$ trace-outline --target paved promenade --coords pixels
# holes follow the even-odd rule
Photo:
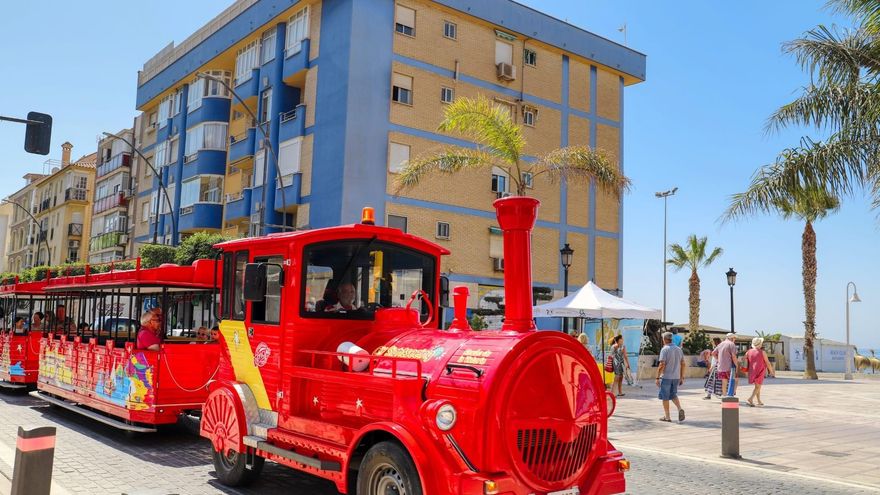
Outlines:
[[[703,400],[702,380],[689,380],[679,394],[688,418],[682,423],[665,423],[658,420],[663,414],[654,381],[642,381],[642,388],[626,387],[610,426],[612,440],[621,451],[633,453],[651,453],[661,458],[701,461],[708,463],[721,474],[746,468],[773,473],[780,479],[819,480],[839,485],[835,493],[880,492],[880,380],[864,377],[844,382],[841,375],[825,375],[818,381],[801,380],[798,373],[780,373],[779,378],[766,380],[762,394],[765,407],[750,407],[744,402],[753,389],[747,384],[739,388],[740,406],[740,444],[743,461],[720,459],[721,438],[720,431],[721,408],[719,399]],[[633,464],[633,472],[639,472],[640,466]],[[689,473],[678,473],[685,479]]]

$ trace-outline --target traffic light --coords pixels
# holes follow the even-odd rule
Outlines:
[[[50,151],[51,138],[52,118],[50,115],[32,111],[28,113],[27,120],[32,122],[27,123],[26,130],[24,149],[29,153],[48,155]]]

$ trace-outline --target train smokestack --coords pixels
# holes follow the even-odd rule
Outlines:
[[[533,318],[532,309],[531,247],[531,232],[536,221],[537,209],[540,203],[537,199],[519,196],[497,199],[493,204],[503,235],[505,302],[505,320],[501,329],[524,332],[536,329]]]

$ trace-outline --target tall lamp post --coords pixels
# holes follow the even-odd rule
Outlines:
[[[569,269],[572,263],[573,254],[574,250],[570,246],[568,242],[560,250],[560,258],[564,271],[564,288],[563,286],[564,297],[567,297],[568,293],[569,277]],[[568,317],[563,317],[563,329],[564,333],[568,334]]]
[[[858,295],[856,286],[854,282],[848,282],[846,289],[846,294],[847,298],[846,303],[846,363],[844,380],[853,380],[852,371],[853,360],[852,349],[850,343],[850,302],[862,302]],[[850,284],[853,288],[853,294],[850,296],[849,290]]]
[[[666,305],[667,283],[667,201],[668,198],[676,193],[678,188],[676,187],[669,190],[655,193],[655,197],[664,199],[664,228],[663,257],[663,300],[662,323],[665,329],[666,315]]]
[[[727,282],[730,288],[730,317],[731,321],[730,325],[731,333],[735,333],[734,320],[734,286],[736,282],[737,271],[736,273],[732,267],[726,273]]]

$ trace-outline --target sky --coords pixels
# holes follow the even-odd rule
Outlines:
[[[735,288],[735,328],[742,333],[761,331],[802,334],[804,317],[800,248],[802,224],[767,215],[723,226],[719,221],[731,195],[746,188],[752,173],[812,130],[796,129],[768,136],[763,130],[767,116],[794,97],[810,79],[780,47],[818,24],[849,26],[849,21],[824,9],[825,0],[793,0],[732,2],[620,0],[522,0],[525,4],[617,42],[625,42],[619,28],[626,24],[626,45],[647,55],[647,81],[625,88],[624,171],[633,181],[633,190],[624,198],[624,297],[660,309],[663,298],[663,204],[653,193],[678,186],[678,193],[668,201],[668,241],[683,243],[689,234],[708,237],[710,245],[724,248],[723,257],[701,272],[701,322],[713,326],[730,327],[730,296],[724,273],[732,266],[739,274]],[[32,109],[54,116],[52,152],[47,158],[22,152],[24,127],[0,121],[0,158],[6,179],[0,182],[0,198],[22,188],[24,173],[43,171],[45,159],[60,159],[60,143],[71,141],[74,158],[95,151],[99,133],[133,125],[137,69],[170,41],[180,42],[220,12],[231,2],[202,0],[154,0],[148,5],[110,0],[84,0],[80,2],[52,2],[53,16],[41,2],[11,2],[0,19],[0,41],[5,48],[4,77],[0,79],[0,115],[23,117]],[[846,198],[840,211],[815,225],[818,241],[817,328],[821,337],[845,341],[846,282],[856,282],[862,302],[851,305],[851,340],[861,348],[880,348],[880,326],[876,321],[880,299],[879,212],[872,212],[866,195]],[[689,272],[668,272],[667,320],[686,323]]]

